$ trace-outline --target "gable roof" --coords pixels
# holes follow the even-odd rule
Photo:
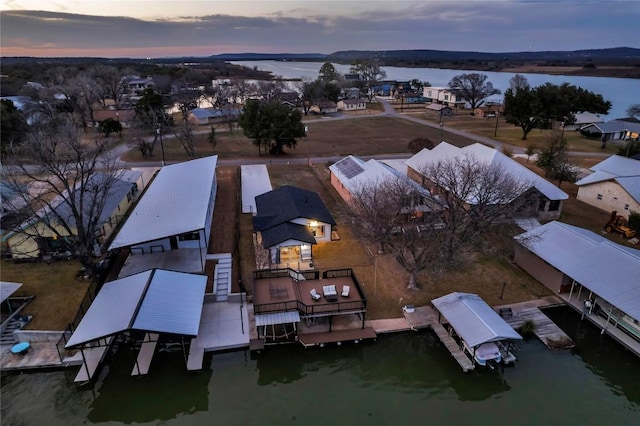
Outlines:
[[[426,110],[427,109],[435,111],[440,111],[444,109],[448,109],[451,110],[451,107],[447,106],[447,105],[431,103],[426,106]]]
[[[612,180],[618,183],[635,201],[640,202],[640,161],[632,158],[628,158],[617,155],[614,155],[595,165],[590,169],[593,173],[577,181],[575,185],[582,186]]]
[[[611,122],[592,123],[588,124],[581,128],[581,130],[586,130],[592,127],[594,127],[599,130],[599,132],[604,134],[611,133],[627,131],[636,132],[640,132],[640,123],[636,123],[623,121],[609,121]]]
[[[215,194],[217,155],[166,166],[161,169],[153,180],[116,236],[109,248],[111,250],[194,231],[206,228],[207,221],[211,220],[209,209],[209,202]]]
[[[498,167],[511,175],[522,183],[527,182],[550,200],[564,200],[568,199],[568,195],[550,182],[495,149],[476,143],[460,148],[443,141],[431,150],[425,148],[406,161],[407,166],[419,172],[424,167],[430,165],[434,165],[440,162],[450,161],[457,158],[463,158],[468,155],[482,164]],[[471,204],[475,200],[465,200]]]
[[[579,112],[574,114],[575,121],[574,125],[581,125],[595,123],[601,123],[605,121],[597,114],[589,112]]]
[[[261,234],[263,247],[268,248],[289,240],[293,240],[312,244],[316,244],[315,238],[308,227],[300,224],[295,224],[290,222],[286,222],[261,231]]]
[[[431,198],[429,191],[422,187],[416,182],[410,179],[395,168],[383,162],[373,159],[366,161],[352,155],[350,155],[329,166],[331,173],[335,175],[349,192],[352,194],[367,186],[374,185],[390,180],[401,180],[405,181],[419,191],[423,196]]]
[[[207,279],[206,275],[193,274],[157,269],[152,269],[104,284],[67,343],[65,348],[78,347],[86,343],[131,329],[143,331],[191,336],[197,336],[200,322]]]
[[[519,340],[523,338],[483,300],[476,294],[455,292],[433,300],[432,303],[451,325],[459,336],[472,348],[485,343],[513,339]]]
[[[257,215],[253,217],[254,223],[254,229],[257,231],[263,231],[278,225],[280,225],[298,218],[302,218],[311,219],[330,224],[335,225],[335,221],[318,194],[314,192],[291,186],[285,185],[274,190],[257,196],[255,198],[257,210]]]
[[[548,263],[637,320],[640,320],[640,250],[616,244],[592,231],[555,221],[546,224],[514,237],[529,250]]]
[[[95,212],[89,211],[97,207],[95,200],[95,193],[93,188],[100,193],[100,197],[104,192],[104,181],[113,179],[109,186],[97,224],[100,226],[110,218],[127,193],[131,191],[132,184],[142,177],[142,171],[120,170],[115,175],[102,173],[96,173],[89,178],[86,183],[90,188],[85,190],[82,205],[87,211],[83,212],[83,218],[87,221],[91,220]],[[63,195],[58,195],[46,206],[37,211],[34,215],[7,234],[6,238],[25,230],[47,217],[51,220],[57,221],[60,217],[70,228],[78,227],[72,210],[69,192],[65,191]],[[80,195],[74,202],[80,211]],[[98,197],[99,202],[103,201]]]

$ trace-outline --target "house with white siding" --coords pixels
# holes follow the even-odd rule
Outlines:
[[[578,187],[577,199],[608,212],[615,211],[628,218],[631,211],[640,212],[640,160],[614,155],[597,164],[590,168],[593,173],[575,182]]]

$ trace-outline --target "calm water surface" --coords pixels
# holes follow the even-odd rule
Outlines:
[[[608,120],[627,116],[626,111],[631,105],[638,103],[638,97],[640,93],[640,79],[574,76],[561,76],[555,75],[519,73],[525,76],[533,87],[549,83],[560,85],[566,82],[572,84],[601,95],[612,103],[612,107],[608,115],[602,117]],[[490,82],[504,94],[505,90],[509,88],[509,80],[516,74],[505,72],[490,72],[467,70],[433,69],[428,68],[383,67],[387,75],[386,79],[405,81],[416,79],[429,82],[433,86],[447,86],[449,81],[455,76],[464,73],[471,73],[480,72],[487,75]],[[233,63],[272,72],[273,74],[287,78],[300,78],[304,77],[315,79],[322,64],[321,62],[291,62],[269,61],[239,61]],[[349,73],[350,65],[334,64],[337,71],[343,74]],[[497,95],[489,99],[497,101],[502,100],[502,95]]]
[[[376,343],[306,350],[296,345],[271,348],[254,357],[245,351],[216,354],[205,359],[210,368],[196,374],[186,374],[180,353],[158,354],[149,377],[138,379],[129,377],[134,355],[122,350],[92,390],[78,390],[66,381],[64,372],[25,374],[4,378],[2,385],[2,425],[156,424],[179,425],[328,425],[390,425],[413,424],[446,425],[472,421],[474,425],[640,425],[640,362],[571,311],[561,308],[546,312],[579,343],[574,351],[551,351],[535,338],[519,343],[518,364],[503,371],[486,371],[463,374],[453,359],[429,331],[381,336]]]

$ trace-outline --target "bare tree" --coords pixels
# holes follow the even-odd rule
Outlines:
[[[496,234],[503,235],[510,229],[507,225],[513,218],[521,216],[528,217],[537,206],[537,192],[531,188],[530,183],[513,175],[502,167],[482,163],[471,157],[465,157],[424,165],[420,170],[423,187],[407,179],[396,179],[373,183],[354,191],[350,207],[354,218],[353,222],[358,234],[366,240],[376,243],[381,251],[393,253],[398,261],[410,274],[408,288],[417,288],[417,274],[427,269],[435,275],[464,263],[471,253],[493,248],[488,241],[493,241]]]
[[[101,95],[100,102],[103,108],[109,108],[111,101],[117,110],[123,108],[126,98],[128,84],[134,74],[134,70],[128,69],[120,70],[113,66],[100,64],[92,67],[90,71],[94,78],[97,84],[101,89]]]
[[[91,141],[82,140],[73,122],[67,119],[53,122],[49,127],[33,130],[9,166],[3,169],[3,180],[11,185],[20,200],[26,214],[31,218],[28,223],[24,223],[15,231],[42,244],[48,235],[50,240],[66,241],[65,250],[69,250],[92,275],[96,270],[94,252],[100,237],[105,204],[117,184],[121,183],[114,159],[108,156],[107,138],[97,138]]]
[[[540,195],[532,187],[532,183],[521,177],[514,175],[498,163],[483,163],[471,155],[423,165],[420,171],[424,184],[430,191],[444,213],[445,225],[442,230],[442,239],[441,256],[447,265],[455,265],[464,260],[464,255],[474,250],[484,250],[489,235],[503,231],[500,224],[509,223],[516,217],[530,217],[535,213]]]
[[[187,155],[191,157],[195,156],[195,146],[194,125],[189,119],[189,112],[198,106],[198,102],[201,96],[200,92],[196,90],[191,90],[185,86],[182,90],[173,96],[173,100],[181,115],[181,119],[173,129],[174,134],[184,148]]]
[[[354,218],[354,226],[361,237],[376,244],[380,251],[394,254],[399,263],[410,273],[408,289],[417,289],[417,274],[428,267],[433,266],[438,256],[439,238],[436,224],[440,222],[440,212],[432,210],[434,203],[429,194],[407,178],[389,179],[360,187],[353,193],[350,208]]]
[[[451,91],[457,94],[470,103],[471,109],[475,109],[483,104],[485,99],[492,95],[501,93],[500,89],[495,89],[492,83],[487,81],[488,77],[486,75],[478,73],[465,73],[452,78],[448,85]]]

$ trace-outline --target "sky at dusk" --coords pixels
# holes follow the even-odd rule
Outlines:
[[[236,0],[156,1],[148,0],[3,0],[0,4],[0,43],[2,56],[67,56],[142,57],[206,56],[223,53],[329,53],[349,49],[370,50],[435,49],[440,50],[497,52],[594,49],[625,46],[640,48],[640,1],[539,0],[361,1],[311,0],[304,1]]]

